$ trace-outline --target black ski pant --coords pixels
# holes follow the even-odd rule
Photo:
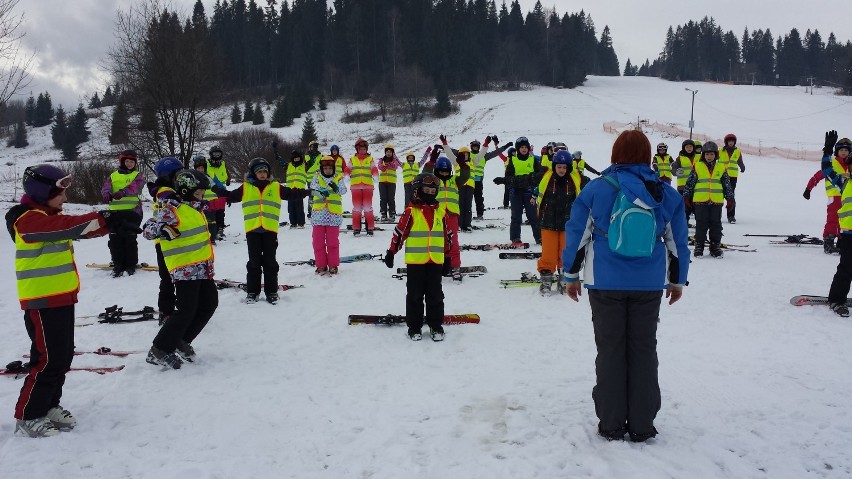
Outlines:
[[[266,232],[251,232],[246,234],[249,260],[246,264],[247,271],[246,284],[246,293],[259,294],[261,287],[261,276],[263,276],[264,291],[267,295],[278,292],[278,276],[279,266],[277,262],[276,255],[278,244],[278,233]]]
[[[852,284],[852,235],[844,233],[840,235],[837,241],[837,247],[840,251],[840,258],[836,273],[833,278],[828,296],[829,302],[834,303],[845,303],[850,290],[850,284]]]
[[[477,217],[483,217],[485,208],[484,204],[484,200],[483,181],[474,181],[474,196],[476,208],[476,213]]]
[[[138,252],[137,235],[132,233],[128,234],[124,233],[119,234],[110,232],[109,236],[108,245],[114,270],[123,271],[131,268],[135,268],[138,262]],[[124,222],[133,224],[137,226],[141,225],[142,217],[133,210],[125,211],[113,211],[112,214],[121,218]]]
[[[404,207],[403,209],[407,207],[410,203],[412,198],[413,192],[412,184],[413,183],[409,182],[408,183],[404,183]]]
[[[472,216],[473,200],[475,188],[468,186],[463,186],[459,188],[460,225],[459,223],[460,229],[470,229],[472,225]]]
[[[205,217],[207,221],[208,229],[212,243],[215,244],[217,240],[218,236],[218,225],[216,221],[217,212],[205,212]]]
[[[291,226],[305,225],[305,210],[304,201],[303,197],[298,199],[291,199],[287,201],[288,207],[289,221]]]
[[[226,226],[225,223],[225,209],[215,211],[216,217],[217,229],[219,236],[224,236],[224,230]]]
[[[727,216],[729,220],[731,219],[735,219],[736,200],[732,199],[728,199],[726,203]],[[737,183],[738,177],[729,177],[732,192],[735,192]]]
[[[15,418],[29,420],[44,417],[51,408],[59,406],[66,374],[71,367],[74,349],[74,305],[60,307],[25,310],[24,321],[27,332],[31,340],[30,355],[30,370],[24,381],[15,410]]]
[[[379,182],[380,212],[381,216],[394,217],[396,216],[396,209],[395,198],[396,184],[387,182]]]
[[[159,278],[158,308],[162,316],[169,316],[175,311],[175,287],[171,276],[165,263],[160,244],[155,245]]]
[[[421,332],[424,320],[424,299],[425,301],[425,320],[431,329],[443,332],[442,324],[444,313],[444,295],[442,289],[442,264],[426,263],[428,264],[407,264],[407,271],[406,320],[409,333]]]
[[[510,196],[511,202],[510,241],[521,241],[521,217],[524,211],[532,229],[534,238],[536,242],[540,241],[541,235],[537,213],[535,204],[530,203],[533,196],[531,191],[525,190],[514,190]]]
[[[722,205],[710,203],[693,204],[696,222],[695,241],[697,245],[699,241],[705,244],[707,237],[707,233],[709,228],[709,239],[711,243],[720,243],[722,239]]]
[[[654,433],[653,422],[661,406],[661,395],[658,380],[658,363],[656,333],[662,295],[662,291],[639,291],[589,290],[589,294],[597,353],[595,364],[596,368],[596,383],[592,392],[600,430],[604,432],[627,432],[640,435]]]
[[[218,305],[218,290],[213,279],[198,279],[198,280],[175,281],[176,299],[176,309],[169,319],[162,326],[153,341],[153,345],[157,348],[168,353],[174,352],[180,341],[191,343],[205,327],[216,310]]]
[[[685,211],[686,219],[687,223],[688,223],[693,213],[693,207],[692,205],[688,206],[685,203]],[[677,186],[677,191],[682,195],[685,188],[684,186],[679,186],[678,188]]]
[[[503,209],[509,208],[510,202],[510,188],[508,184],[504,184]]]

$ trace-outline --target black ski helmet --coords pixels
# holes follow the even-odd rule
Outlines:
[[[207,167],[207,162],[206,158],[202,155],[194,155],[192,158],[193,169],[197,168],[201,166]]]
[[[267,171],[268,175],[271,176],[271,166],[268,161],[263,158],[258,157],[253,159],[249,162],[248,169],[248,173],[252,178],[256,178],[256,172],[263,170]]]
[[[210,148],[209,152],[210,164],[215,167],[221,166],[223,158],[223,152],[221,148],[217,145]]]
[[[440,180],[435,175],[428,173],[419,173],[412,181],[412,190],[415,197],[426,202],[431,202],[436,198],[438,189],[440,185]],[[436,188],[436,194],[425,194],[422,189],[425,186],[430,186]]]
[[[174,186],[176,191],[184,200],[191,200],[195,192],[200,189],[209,189],[211,185],[207,176],[195,170],[184,169],[177,173],[174,180]]]

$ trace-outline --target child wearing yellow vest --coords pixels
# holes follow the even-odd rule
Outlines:
[[[102,201],[109,205],[109,210],[126,221],[135,223],[138,227],[142,221],[142,209],[139,195],[142,191],[145,184],[144,176],[137,170],[137,153],[133,150],[124,150],[119,155],[119,168],[107,178],[101,190]],[[108,242],[113,268],[113,277],[121,277],[125,271],[129,275],[134,275],[138,261],[138,247],[136,234],[118,234],[110,233]]]
[[[718,160],[719,149],[715,142],[709,141],[704,146],[700,158],[694,162],[693,170],[686,182],[683,193],[686,207],[691,207],[695,214],[696,224],[694,252],[694,256],[698,257],[703,256],[708,229],[710,243],[709,248],[711,256],[720,258],[724,255],[721,247],[722,227],[721,219],[724,200],[729,200],[729,204],[734,203],[734,195],[727,172],[727,165]]]
[[[444,311],[444,297],[441,283],[444,258],[453,242],[453,235],[447,228],[445,209],[440,206],[436,198],[440,181],[436,176],[429,174],[420,174],[413,181],[414,195],[395,228],[392,240],[384,258],[387,268],[393,268],[394,254],[401,250],[405,242],[405,260],[407,267],[406,321],[408,328],[408,335],[411,340],[418,341],[422,339],[422,327],[424,320],[424,299],[425,301],[425,319],[430,328],[430,334],[433,341],[443,341],[444,331],[442,326]]]
[[[375,222],[372,203],[373,193],[379,172],[374,160],[368,152],[368,142],[361,137],[355,141],[356,154],[350,158],[347,168],[349,172],[350,184],[350,190],[352,201],[352,223],[354,236],[360,235],[362,225],[361,220],[363,214],[366,224],[367,236],[372,236]]]
[[[347,192],[343,173],[336,170],[336,159],[330,156],[325,156],[319,162],[319,169],[313,177],[310,188],[313,199],[312,207],[313,243],[315,258],[316,273],[322,275],[336,275],[340,264],[339,245],[339,237],[343,211],[341,196]]]
[[[74,428],[76,424],[75,418],[59,404],[66,373],[71,366],[74,352],[74,333],[75,305],[80,284],[75,262],[72,240],[102,236],[110,232],[139,234],[138,227],[110,211],[77,215],[62,215],[62,205],[67,200],[65,190],[71,183],[71,176],[53,165],[42,164],[26,168],[23,177],[24,194],[19,204],[12,207],[5,216],[7,228],[15,244],[15,268],[18,295],[26,329],[31,340],[29,372],[24,381],[15,410],[16,425],[15,432],[31,437],[49,437]]]
[[[395,221],[396,217],[396,204],[395,200],[397,177],[397,170],[402,167],[402,164],[395,154],[395,150],[392,144],[387,144],[384,151],[384,155],[380,160],[377,166],[379,173],[379,186],[380,208],[381,219],[385,221],[389,219]]]
[[[225,199],[221,198],[208,202],[203,200],[205,190],[210,188],[209,177],[197,171],[184,169],[175,174],[173,186],[176,197],[159,200],[155,215],[144,224],[144,237],[150,240],[159,240],[164,261],[174,284],[175,292],[175,310],[158,331],[146,358],[147,363],[163,366],[163,370],[180,368],[184,361],[194,362],[196,354],[191,344],[204,328],[218,307],[218,291],[214,282],[214,254],[204,212],[208,207],[218,209],[224,206]]]

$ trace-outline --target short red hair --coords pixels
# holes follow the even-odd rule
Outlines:
[[[611,159],[611,164],[643,164],[650,165],[652,157],[650,140],[639,130],[627,130],[620,134],[613,145]]]

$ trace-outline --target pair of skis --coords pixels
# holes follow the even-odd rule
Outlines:
[[[519,242],[517,243],[501,243],[487,244],[465,245],[460,245],[460,250],[469,251],[489,251],[495,249],[505,250],[516,249],[529,249],[529,243]]]
[[[403,315],[397,315],[389,314],[387,315],[349,315],[348,320],[348,325],[389,325],[405,324],[407,318]],[[443,325],[470,324],[477,324],[481,321],[478,314],[449,314],[443,316]]]
[[[158,311],[153,306],[144,306],[141,310],[133,311],[124,311],[122,307],[116,305],[105,307],[105,311],[96,315],[80,316],[75,319],[100,318],[97,322],[84,323],[74,325],[77,327],[84,327],[99,323],[104,324],[132,323],[145,321],[156,320]]]
[[[537,252],[503,252],[499,253],[499,259],[537,259],[541,257],[543,253]]]
[[[155,265],[150,265],[147,263],[141,263],[136,265],[136,270],[153,271],[159,271],[158,267]],[[91,263],[86,265],[87,268],[110,270],[114,269],[112,264],[105,264]]]
[[[473,278],[481,276],[487,273],[487,268],[484,266],[465,266],[458,268],[460,275]],[[407,277],[408,269],[403,267],[404,268],[397,268],[396,273],[392,275],[393,278],[401,280]]]
[[[214,280],[215,284],[219,290],[226,289],[236,288],[245,291],[247,286],[246,287],[246,283],[227,279],[221,280]],[[304,285],[296,285],[280,284],[277,288],[281,291],[288,291],[292,289],[304,288]]]
[[[344,256],[340,258],[340,263],[350,263],[363,261],[367,261],[375,259],[383,260],[383,254],[377,254],[376,255],[370,254],[358,254],[356,255]],[[282,263],[287,266],[306,265],[315,266],[315,259],[310,259],[308,260],[295,261],[287,262]]]
[[[757,249],[749,248],[750,245],[746,244],[721,243],[720,248],[727,250],[745,252],[757,252]],[[688,244],[693,247],[695,243],[693,235],[688,238]]]
[[[0,375],[9,375],[17,378],[28,374],[31,368],[30,363],[25,363],[19,360],[15,360],[7,364],[5,368],[0,369]],[[123,370],[125,367],[123,364],[118,366],[108,367],[71,367],[68,371],[82,371],[91,372],[102,375]],[[128,355],[136,352],[127,352]],[[120,356],[120,354],[109,354],[112,355]],[[94,353],[97,354],[108,354],[106,353]]]
[[[788,235],[752,234],[747,234],[743,236],[775,238],[784,238],[780,240],[770,240],[769,243],[779,245],[796,245],[794,246],[809,245],[821,246],[825,243],[821,238],[804,234]]]

